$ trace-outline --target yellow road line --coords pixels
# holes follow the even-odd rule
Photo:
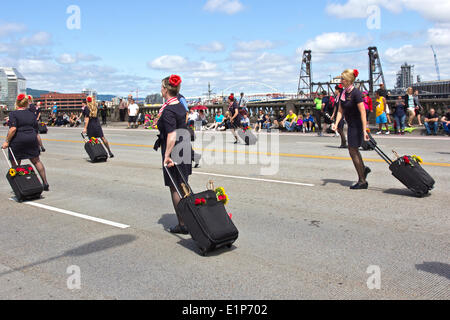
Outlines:
[[[350,157],[323,156],[317,155],[306,155],[298,154],[261,152],[253,152],[233,150],[227,150],[205,149],[198,149],[194,148],[194,150],[199,151],[204,151],[226,153],[254,154],[259,155],[276,156],[290,158],[320,159],[325,160],[332,160],[351,161]],[[120,146],[131,147],[146,148],[153,149],[153,145],[126,144],[110,143],[111,146]],[[450,163],[440,163],[425,162],[422,164],[426,166],[443,167],[450,167]],[[83,144],[83,141],[64,140],[48,139],[42,139],[43,141],[56,142],[65,142]],[[385,160],[377,159],[364,159],[365,162],[379,163],[383,163]]]

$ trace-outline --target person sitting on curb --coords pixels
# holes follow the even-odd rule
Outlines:
[[[271,128],[272,124],[271,119],[269,114],[266,114],[265,117],[263,125],[263,129],[266,129],[269,134],[271,132]]]
[[[311,114],[310,112],[307,112],[304,120],[304,124],[305,128],[308,133],[313,131],[313,129],[315,126],[315,122],[314,118]]]
[[[439,119],[438,115],[436,114],[435,109],[432,108],[428,114],[426,116],[424,120],[424,125],[426,129],[427,133],[427,135],[432,135],[436,136],[438,131]],[[433,132],[431,132],[431,129],[433,129]]]
[[[274,121],[273,129],[280,129],[280,130],[284,129],[284,121],[286,117],[283,110],[280,110],[278,117]]]
[[[284,120],[284,126],[288,132],[292,132],[295,130],[297,119],[297,115],[292,111],[294,110],[290,110],[288,115],[287,116]]]
[[[450,104],[447,108],[447,113],[442,117],[441,121],[443,125],[443,127],[446,133],[450,136]]]
[[[295,127],[295,131],[298,132],[303,132],[303,133],[305,132],[305,128],[303,126],[304,121],[303,120],[303,115],[300,114],[298,117],[297,122]]]

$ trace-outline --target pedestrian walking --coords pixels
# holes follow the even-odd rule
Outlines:
[[[182,81],[180,77],[175,74],[162,80],[161,93],[166,102],[160,109],[157,126],[160,133],[157,141],[154,146],[156,150],[161,147],[162,162],[164,167],[167,167],[175,181],[174,181],[179,187],[184,180],[174,166],[177,165],[187,181],[192,172],[191,152],[192,148],[190,139],[180,139],[179,130],[187,130],[186,117],[186,110],[182,103],[177,99],[181,86]],[[165,186],[169,187],[174,208],[178,218],[178,225],[168,230],[172,233],[179,234],[188,234],[188,231],[178,211],[178,204],[182,200],[165,169],[163,174],[164,178]],[[176,154],[182,159],[175,164],[172,153],[176,146],[176,150],[183,150]]]
[[[101,126],[98,117],[98,111],[97,104],[94,97],[89,96],[86,101],[88,106],[84,109],[83,114],[85,118],[85,126],[83,132],[85,134],[90,138],[101,138],[103,142],[109,153],[110,158],[114,158],[114,155],[112,154],[108,140],[105,137]]]
[[[49,191],[49,185],[47,180],[45,168],[40,159],[40,148],[37,136],[38,124],[35,113],[31,112],[29,109],[29,97],[21,93],[16,100],[16,110],[11,112],[9,115],[9,130],[5,141],[2,146],[2,149],[6,149],[11,148],[14,156],[9,152],[9,156],[10,160],[14,167],[20,166],[22,160],[30,160],[37,170],[43,182],[44,187],[44,191]]]
[[[348,126],[348,149],[359,178],[358,183],[357,183],[349,188],[353,190],[368,189],[367,175],[371,172],[370,168],[366,167],[363,160],[359,149],[362,145],[363,141],[369,141],[369,137],[367,131],[367,121],[365,108],[361,92],[354,86],[354,82],[357,78],[359,74],[359,70],[348,69],[342,73],[342,82],[344,89],[339,102],[339,110],[337,116],[336,123],[339,123],[344,116]],[[337,131],[337,125],[333,123],[333,130]]]
[[[228,99],[228,111],[230,112],[231,118],[230,122],[231,128],[232,133],[235,138],[235,140],[234,144],[237,144],[239,141],[239,139],[236,131],[240,128],[241,124],[241,119],[242,117],[240,113],[239,107],[233,95],[230,95]]]

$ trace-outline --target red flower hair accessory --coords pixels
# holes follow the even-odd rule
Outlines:
[[[182,82],[181,77],[180,77],[177,75],[171,75],[169,79],[169,81],[170,85],[174,87],[178,87]]]
[[[33,99],[31,95],[28,95],[28,99],[31,100]]]
[[[92,98],[93,97],[87,97],[87,102],[91,103],[93,101]]]
[[[353,72],[353,73],[356,79],[359,75],[359,72],[356,68]]]
[[[340,83],[338,87],[341,89],[343,89],[343,85],[341,84]]]
[[[25,99],[26,97],[26,95],[24,94],[20,94],[19,96],[18,94],[17,101],[21,101]]]
[[[409,165],[410,164],[410,160],[409,157],[406,156],[402,159],[404,159],[405,163]]]

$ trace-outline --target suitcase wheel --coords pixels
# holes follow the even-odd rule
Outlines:
[[[232,244],[228,244],[227,247],[229,249],[231,249],[233,245]]]
[[[207,257],[208,253],[206,250],[201,250],[201,254],[203,257]]]

